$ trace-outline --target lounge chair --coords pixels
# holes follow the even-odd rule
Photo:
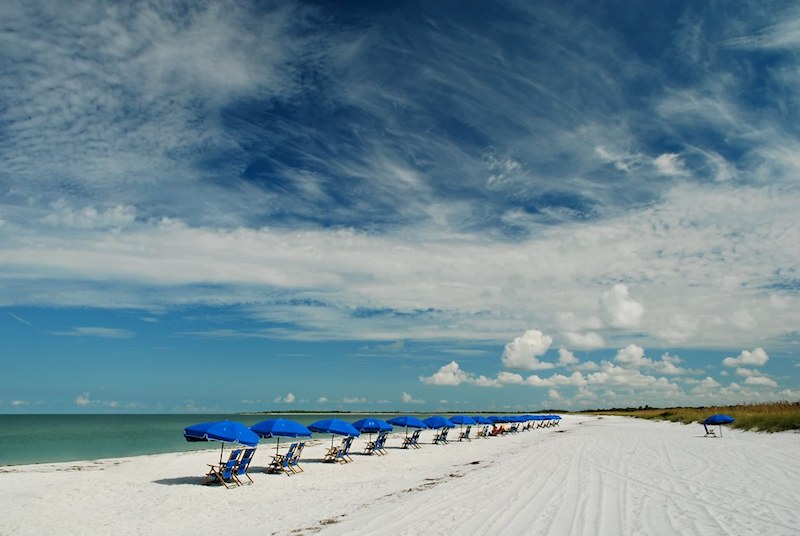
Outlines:
[[[422,447],[418,443],[420,434],[422,429],[418,429],[413,432],[411,436],[405,437],[402,448],[416,448],[418,449]]]
[[[239,477],[243,476],[248,478],[250,484],[254,483],[248,473],[248,469],[254,454],[257,448],[248,448],[243,453],[233,473],[235,480],[241,485],[242,483]]]
[[[471,426],[468,426],[460,433],[458,441],[461,441],[465,439],[468,441],[471,441],[470,434],[471,430]]]
[[[226,489],[232,487],[240,485],[234,473],[235,470],[239,463],[239,458],[243,449],[234,449],[230,454],[228,461],[223,464],[216,465],[214,464],[208,464],[210,469],[205,478],[204,483],[208,484],[212,482],[218,482],[224,485]]]
[[[297,447],[294,453],[289,462],[289,466],[290,470],[294,473],[305,472],[299,464],[299,460],[301,456],[303,449],[305,445],[305,442],[300,442]]]
[[[433,438],[432,443],[435,444],[440,444],[444,443],[443,437],[445,429],[441,429],[437,432],[436,432]]]
[[[353,441],[353,436],[347,436],[342,439],[340,446],[330,447],[322,459],[323,462],[332,462],[347,463],[353,459],[349,455],[349,451]]]
[[[388,453],[385,446],[388,436],[388,431],[383,431],[385,432],[380,432],[376,441],[375,451],[379,454],[384,455]]]
[[[375,440],[367,442],[364,449],[364,454],[370,455],[375,454],[381,455],[386,453],[385,448],[385,442],[389,432],[379,432]]]
[[[704,437],[716,437],[716,432],[713,428],[706,424],[703,424],[705,430],[705,434]]]
[[[349,454],[350,449],[352,445],[354,438],[353,436],[347,436],[342,443],[342,450],[340,454],[340,458],[342,462],[346,463],[354,461]]]
[[[289,476],[290,476],[296,472],[292,470],[290,463],[295,454],[298,443],[292,443],[285,454],[275,454],[271,462],[266,468],[266,472],[273,473],[283,472]]]
[[[494,426],[490,432],[489,430],[489,436],[496,436],[501,435],[504,431],[504,429],[500,426]]]

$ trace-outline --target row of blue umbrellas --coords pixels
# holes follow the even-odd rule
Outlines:
[[[470,425],[515,422],[525,422],[533,420],[556,420],[561,418],[555,415],[476,416],[456,415],[449,418],[437,415],[421,420],[413,415],[404,415],[391,418],[387,421],[372,417],[361,419],[351,424],[337,418],[318,420],[307,427],[295,421],[281,418],[262,421],[250,427],[238,422],[227,420],[201,423],[184,428],[184,435],[187,441],[219,441],[223,443],[236,443],[252,447],[257,445],[260,438],[278,438],[278,449],[280,437],[310,437],[312,432],[332,434],[332,438],[337,435],[358,437],[361,433],[375,433],[393,430],[393,425],[408,428],[434,429],[443,428],[453,428],[457,425]]]

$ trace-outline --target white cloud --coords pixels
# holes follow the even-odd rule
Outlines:
[[[572,352],[563,347],[559,349],[559,355],[558,366],[566,366],[579,365],[580,361]]]
[[[92,403],[89,392],[84,392],[84,393],[77,395],[75,400],[75,404],[82,407],[86,407]]]
[[[452,361],[448,364],[443,366],[434,374],[428,377],[422,376],[419,379],[424,383],[443,386],[445,385],[452,386],[460,385],[462,383],[470,380],[470,375],[460,369],[459,365],[456,361]]]
[[[22,400],[12,400],[11,403],[12,406],[17,407],[23,406],[30,405],[30,402]]]
[[[656,158],[653,163],[660,174],[671,176],[683,176],[687,174],[687,172],[680,159],[679,155],[674,153],[664,153]]]
[[[322,396],[317,399],[317,403],[323,404],[329,402],[329,400],[326,396]]]
[[[629,296],[629,291],[626,285],[622,284],[616,284],[613,288],[603,293],[600,302],[604,313],[610,325],[619,328],[636,328],[640,326],[644,312],[644,307]]]
[[[410,394],[404,391],[402,394],[402,402],[408,404],[415,404],[424,403],[424,400],[416,399]]]
[[[564,332],[563,335],[568,345],[575,348],[587,350],[602,348],[605,346],[605,341],[601,335],[593,332],[580,333],[576,332]]]
[[[551,337],[545,335],[539,330],[532,329],[525,332],[523,335],[516,338],[511,342],[506,344],[502,357],[502,363],[507,368],[514,368],[530,370],[540,370],[554,368],[554,364],[545,362],[541,362],[537,359],[548,350],[553,341]]]
[[[744,383],[747,385],[759,386],[770,387],[776,387],[779,385],[773,380],[765,376],[750,376],[745,379]]]
[[[360,397],[344,397],[341,401],[342,403],[349,404],[354,404],[358,403],[362,404],[367,402],[368,400],[366,398]]]
[[[768,362],[769,356],[763,348],[759,347],[751,351],[743,350],[737,357],[727,357],[723,359],[722,364],[729,367],[737,367],[742,365],[753,366],[763,366]]]
[[[652,360],[645,357],[645,353],[644,349],[634,344],[632,344],[619,350],[618,351],[614,361],[623,365],[624,367],[635,368],[652,366],[653,364]]]
[[[290,404],[294,402],[296,398],[294,394],[290,392],[285,396],[283,397],[279,396],[274,399],[273,402],[278,403],[283,403]]]
[[[554,401],[558,401],[562,398],[558,391],[555,389],[549,389],[548,392],[548,399]]]
[[[506,371],[502,371],[497,374],[497,381],[501,384],[521,384],[524,382],[524,378],[520,374],[512,373]]]

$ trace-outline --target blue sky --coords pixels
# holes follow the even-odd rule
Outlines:
[[[313,409],[387,410],[589,408],[623,405],[700,405],[800,398],[800,231],[796,212],[800,202],[800,9],[792,2],[274,2],[10,2],[0,5],[0,356],[0,412],[184,412]]]

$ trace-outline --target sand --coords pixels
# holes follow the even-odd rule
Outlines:
[[[800,535],[800,433],[765,434],[725,430],[722,438],[703,438],[703,426],[581,415],[564,417],[559,427],[441,446],[424,444],[421,450],[400,450],[401,434],[388,439],[389,454],[383,457],[354,454],[352,464],[332,465],[318,462],[330,441],[316,441],[304,450],[304,473],[291,477],[261,473],[273,450],[266,446],[259,449],[251,473],[255,483],[234,489],[202,485],[206,464],[218,458],[216,450],[73,463],[0,467],[0,502],[4,514],[0,535],[21,535],[236,534],[323,535],[345,534],[672,535]],[[433,433],[423,431],[422,442],[429,442]],[[357,439],[353,451],[359,453],[364,443]]]

